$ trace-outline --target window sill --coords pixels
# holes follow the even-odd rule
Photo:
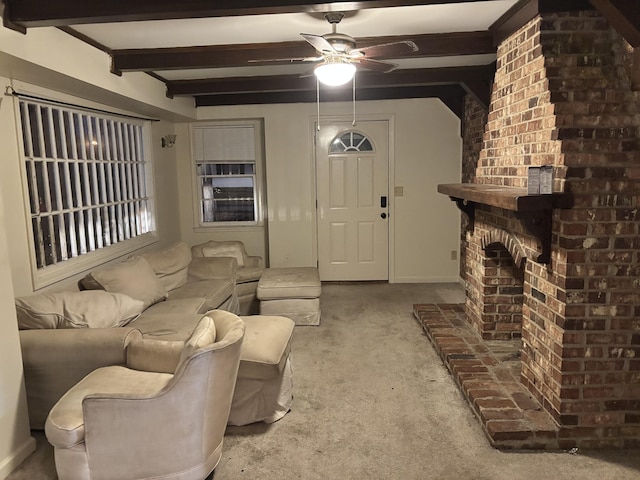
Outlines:
[[[261,231],[265,229],[263,224],[240,225],[218,224],[217,225],[197,226],[192,229],[196,233],[205,233],[213,231],[222,231],[231,232],[235,231],[240,232]]]

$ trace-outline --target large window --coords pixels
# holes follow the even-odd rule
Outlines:
[[[193,126],[194,140],[195,178],[198,195],[198,216],[200,226],[258,225],[261,221],[261,123],[256,121],[226,122],[222,124],[209,124]]]
[[[88,112],[82,110],[34,101],[21,99],[19,103],[30,215],[36,269],[42,271],[53,268],[71,259],[145,235],[153,230],[153,220],[147,184],[148,169],[143,140],[144,122]]]

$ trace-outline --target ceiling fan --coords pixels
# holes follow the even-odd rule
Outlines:
[[[355,39],[348,35],[337,32],[337,25],[345,15],[341,12],[329,12],[324,15],[326,20],[332,25],[332,33],[320,35],[301,33],[302,37],[317,50],[318,56],[314,57],[286,59],[291,62],[308,62],[319,63],[314,69],[314,73],[322,83],[334,86],[344,84],[353,78],[357,66],[376,72],[386,73],[396,69],[398,65],[379,59],[385,57],[392,57],[404,56],[418,50],[418,46],[412,41],[408,40],[376,45],[357,49]]]

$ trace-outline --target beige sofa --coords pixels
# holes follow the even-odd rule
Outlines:
[[[203,313],[216,309],[230,310],[236,314],[238,304],[234,284],[237,261],[230,257],[192,257],[188,245],[179,243],[161,252],[131,258],[126,261],[91,273],[82,282],[83,291],[37,295],[16,299],[30,424],[33,429],[42,429],[48,414],[61,397],[87,375],[100,367],[127,364],[127,350],[133,339],[141,333],[144,339],[158,340],[163,344],[184,342],[192,333]],[[294,322],[285,316],[258,316],[242,317],[247,330],[242,347],[241,361],[229,419],[229,424],[240,425],[261,421],[268,423],[278,420],[290,410],[292,395],[292,373],[290,353]]]
[[[182,242],[158,252],[131,257],[125,261],[93,271],[80,282],[84,290],[35,295],[16,299],[16,305],[23,358],[28,405],[31,428],[42,429],[48,413],[58,399],[82,378],[95,369],[104,365],[123,364],[122,349],[129,341],[132,329],[138,330],[146,337],[170,340],[185,340],[194,328],[193,322],[184,322],[185,315],[207,312],[216,309],[238,313],[238,302],[235,290],[236,261],[230,258],[192,258],[189,246]]]

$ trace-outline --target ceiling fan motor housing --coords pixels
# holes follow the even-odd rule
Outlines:
[[[328,41],[337,52],[344,53],[348,53],[355,48],[356,44],[355,39],[348,35],[337,33],[323,34],[323,38]]]

